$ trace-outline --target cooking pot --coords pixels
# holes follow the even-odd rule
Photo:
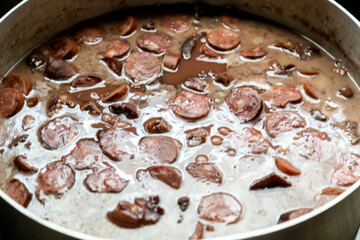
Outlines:
[[[356,82],[360,84],[360,23],[342,7],[334,1],[322,0],[304,0],[300,1],[292,0],[205,0],[201,1],[191,0],[181,0],[188,3],[199,2],[214,5],[229,6],[261,16],[284,25],[306,36],[316,42],[348,68]],[[47,0],[24,0],[8,13],[0,19],[0,76],[5,75],[7,71],[31,50],[57,33],[81,21],[113,11],[121,8],[148,5],[159,3],[168,4],[180,2],[176,0],[159,0],[155,1],[131,0],[63,0],[59,1]],[[309,213],[294,220],[273,226],[248,232],[219,237],[219,239],[249,239],[253,240],[284,239],[300,240],[312,239],[336,239],[353,240],[360,225],[360,180],[345,192],[325,205]],[[0,191],[0,214],[1,227],[5,239],[99,239],[84,234],[66,229],[45,220],[28,211],[14,201],[2,191]]]

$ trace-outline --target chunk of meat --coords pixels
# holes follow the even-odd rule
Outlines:
[[[143,126],[144,126],[145,131],[152,134],[163,133],[169,132],[171,129],[172,128],[171,125],[162,118],[160,117],[156,117],[158,118],[151,118],[144,122]]]
[[[217,129],[220,134],[224,136],[228,136],[231,132],[233,132],[230,128],[226,127],[220,127]]]
[[[147,22],[145,23],[141,26],[142,31],[143,30],[150,31],[152,31],[156,30],[156,27],[154,22]]]
[[[228,27],[234,30],[240,30],[243,26],[243,25],[240,19],[230,16],[226,15],[225,15],[224,14],[221,18],[221,22]]]
[[[100,49],[98,53],[101,57],[106,58],[120,58],[122,57],[129,52],[130,48],[130,44],[127,41],[123,40],[113,40],[112,42],[107,45],[103,48]]]
[[[49,117],[52,117],[54,114],[59,113],[60,109],[62,109],[63,105],[65,105],[69,107],[70,108],[72,108],[76,107],[77,103],[68,95],[60,95],[49,100],[47,104],[47,113]]]
[[[173,102],[171,107],[173,112],[177,115],[186,119],[194,120],[202,118],[208,115],[211,109],[211,107],[210,98],[206,96],[194,93],[187,91],[183,91],[175,98]]]
[[[82,111],[88,111],[91,116],[99,116],[102,112],[94,102],[88,101],[90,102],[86,102],[81,108]]]
[[[215,193],[202,197],[202,198],[198,207],[198,212],[201,218],[208,221],[217,222],[223,222],[229,224],[237,222],[240,218],[242,210],[242,207],[239,201],[233,196],[227,193],[223,193]]]
[[[145,137],[141,139],[139,143],[139,147],[141,152],[146,154],[150,161],[153,161],[154,163],[165,164],[163,163],[170,164],[175,162],[178,156],[181,145],[178,141],[170,137],[164,136],[152,136],[150,137]]]
[[[164,213],[164,209],[158,206],[159,201],[159,197],[157,196],[152,196],[147,199],[149,200],[142,198],[136,198],[135,200],[135,204],[136,204],[143,207],[145,210],[144,218],[142,220],[143,225],[148,225],[155,224],[160,218]]]
[[[39,130],[40,138],[42,142],[44,147],[51,150],[61,148],[68,145],[72,142],[80,135],[82,128],[81,123],[74,119],[68,116],[56,118],[50,121],[46,124]]]
[[[317,91],[313,85],[308,82],[306,82],[303,84],[303,88],[306,94],[310,97],[314,99],[319,99],[320,97]]]
[[[104,153],[111,159],[115,161],[128,160],[133,159],[136,148],[129,140],[135,136],[134,134],[121,128],[110,128],[104,132],[100,138],[100,146]]]
[[[30,80],[26,77],[22,75],[18,74],[12,74],[3,78],[1,82],[1,86],[5,88],[14,88],[18,90],[19,92],[23,94],[28,95],[32,88],[32,84]]]
[[[9,187],[9,196],[15,201],[19,204],[26,208],[29,204],[32,198],[32,195],[26,187],[22,182],[16,179],[12,179],[10,182]]]
[[[38,98],[36,97],[31,98],[27,99],[26,103],[28,107],[35,107],[36,106],[38,102]]]
[[[215,80],[213,81],[220,83],[226,87],[230,85],[230,84],[234,79],[234,78],[224,73],[220,74],[218,74],[215,76]]]
[[[102,151],[99,146],[99,144],[92,139],[81,139],[76,143],[76,147],[67,155],[62,157],[62,160],[77,170],[80,170],[89,169],[96,163],[100,162],[102,159]]]
[[[223,138],[219,136],[215,135],[213,137],[212,135],[210,139],[212,144],[216,146],[218,146],[222,144],[223,142]]]
[[[198,240],[203,238],[203,229],[204,227],[202,223],[198,221],[195,227],[195,229],[191,236],[190,235],[189,240]]]
[[[23,119],[22,124],[22,128],[25,132],[26,131],[30,129],[34,126],[35,120],[35,118],[34,117],[30,115],[26,115]]]
[[[90,191],[94,192],[103,193],[118,193],[122,191],[128,184],[129,180],[122,178],[116,169],[108,164],[107,163],[105,168],[96,169],[98,168],[93,169],[93,173],[88,175],[86,179],[85,180],[86,185]]]
[[[235,146],[238,151],[245,153],[250,153],[257,154],[266,152],[270,145],[270,142],[266,139],[265,139],[261,133],[261,132],[254,128],[248,127],[244,127],[241,132],[233,132],[229,134],[230,138],[230,139]]]
[[[103,97],[102,101],[106,103],[119,101],[125,98],[127,95],[129,91],[129,88],[126,84],[112,91],[107,93],[106,96]]]
[[[19,155],[14,159],[14,163],[15,165],[20,171],[28,173],[34,173],[38,171],[38,169],[30,164],[28,161],[27,157],[23,155]]]
[[[360,159],[359,157],[352,154],[348,154],[350,155],[343,156],[337,166],[331,178],[331,181],[337,185],[342,186],[349,186],[355,183],[356,181],[360,179]]]
[[[93,86],[101,82],[103,80],[97,75],[94,74],[90,75],[83,75],[76,77],[72,83],[72,87],[74,88],[83,87],[88,87]]]
[[[59,197],[72,188],[75,182],[75,173],[73,169],[69,166],[63,162],[57,161],[58,162],[53,162],[47,165],[39,171],[37,176],[36,181],[38,185],[37,186],[36,194],[39,198],[41,193],[48,195],[55,195]]]
[[[262,101],[259,95],[256,90],[250,87],[238,87],[233,89],[226,99],[226,102],[231,112],[236,115],[241,122],[247,122],[253,119],[261,113],[262,107]]]
[[[164,65],[167,69],[168,68],[172,70],[175,70],[177,67],[179,63],[181,56],[176,54],[171,53],[167,53],[164,58]]]
[[[186,80],[183,84],[186,87],[192,90],[199,92],[206,92],[208,88],[208,85],[206,81],[203,81],[198,78],[191,77],[187,79]]]
[[[322,195],[333,196],[337,196],[343,193],[344,191],[345,193],[345,190],[340,188],[334,187],[329,187],[322,189],[321,193]]]
[[[322,113],[321,111],[314,109],[313,108],[310,112],[311,116],[315,119],[319,121],[325,121],[327,120],[327,116]]]
[[[299,73],[306,76],[310,76],[309,77],[318,75],[318,72],[314,71],[304,70],[299,70]]]
[[[139,118],[140,114],[138,110],[137,105],[133,103],[123,103],[119,104],[114,104],[109,107],[110,112],[114,113],[118,115],[123,114],[129,119],[134,119]]]
[[[295,151],[300,155],[307,159],[316,160],[314,161],[319,161],[324,158],[324,155],[330,152],[332,148],[331,146],[330,139],[327,134],[318,130],[311,128],[307,128],[297,133],[297,136],[294,137],[295,142],[294,143],[295,147]]]
[[[31,69],[33,71],[37,69],[39,69],[43,67],[47,64],[47,58],[42,52],[38,51],[33,51],[26,60],[26,63]]]
[[[101,60],[107,65],[110,70],[118,76],[120,77],[122,72],[122,65],[121,61],[118,60],[114,58],[110,58],[106,57]]]
[[[130,16],[128,16],[119,28],[120,37],[121,36],[127,36],[129,35],[135,31],[138,25],[137,22],[134,17]]]
[[[105,35],[105,31],[103,28],[99,27],[85,27],[80,29],[74,34],[74,36],[75,40],[81,43],[92,44],[93,44],[97,43],[101,41]]]
[[[292,184],[281,177],[274,173],[270,173],[272,174],[267,175],[260,179],[255,180],[250,186],[249,189],[252,190],[256,190],[269,188],[284,187],[282,188],[289,187],[292,185]]]
[[[210,31],[207,36],[206,39],[210,46],[218,50],[223,51],[231,50],[237,47],[240,43],[240,39],[239,34],[227,29],[217,29]]]
[[[13,88],[5,88],[0,90],[0,116],[1,118],[10,117],[14,115],[21,110],[24,104],[24,96],[17,89]]]
[[[243,57],[251,59],[256,59],[264,57],[267,53],[268,52],[264,49],[260,47],[255,47],[253,48],[241,51],[240,54]]]
[[[145,84],[150,82],[156,79],[161,71],[161,65],[160,61],[156,57],[149,53],[145,52],[137,52],[132,54],[127,58],[124,69],[128,77],[136,84]]]
[[[186,210],[188,207],[190,203],[190,198],[185,196],[186,197],[180,197],[177,202],[181,211],[186,211]]]
[[[176,33],[180,32],[184,32],[188,30],[191,26],[190,18],[188,16],[180,14],[172,14],[174,15],[170,15],[164,16],[161,20],[161,21],[160,25],[168,30]]]
[[[51,47],[53,52],[53,56],[54,58],[67,59],[71,59],[75,57],[78,53],[79,49],[79,47],[77,43],[67,38],[63,38],[54,42]]]
[[[45,69],[44,73],[46,77],[50,79],[59,81],[63,80],[67,80],[76,75],[78,71],[78,69],[71,63],[69,63],[61,59],[55,58],[50,57],[46,68]]]
[[[339,94],[346,98],[348,98],[348,99],[353,97],[354,95],[354,94],[351,88],[349,87],[343,87],[341,88],[340,88],[338,92],[339,92]]]
[[[193,147],[198,146],[206,142],[206,138],[209,136],[209,132],[204,128],[197,128],[184,132],[187,134],[186,138],[188,147]]]
[[[296,103],[301,101],[302,100],[302,96],[299,90],[298,90],[294,87],[285,86],[281,85],[282,86],[276,86],[273,88],[269,98],[270,104],[273,106],[282,108],[286,106],[286,104],[290,102],[292,103]]]
[[[159,54],[164,52],[168,50],[172,44],[172,40],[171,36],[163,32],[155,32],[153,33],[146,33],[137,38],[137,42],[138,46],[142,49],[146,51],[155,53]]]
[[[282,172],[288,175],[293,176],[300,175],[301,173],[302,172],[287,160],[277,156],[274,157],[275,161],[275,164],[278,169]]]
[[[292,64],[282,65],[277,62],[278,61],[272,60],[269,63],[269,68],[270,70],[266,72],[267,74],[271,76],[282,77],[287,77],[291,75],[291,71],[294,69],[295,65]]]
[[[286,222],[287,221],[297,218],[310,212],[314,210],[311,208],[301,208],[299,209],[291,210],[291,211],[281,214],[279,218],[278,223]]]
[[[222,174],[218,168],[216,167],[214,163],[189,163],[186,167],[186,171],[193,177],[204,182],[210,182],[218,184],[222,184]]]
[[[224,54],[221,54],[212,50],[208,47],[207,48],[206,44],[202,44],[199,49],[200,55],[205,56],[211,58],[224,58]]]
[[[147,169],[147,170],[151,177],[152,177],[161,181],[171,187],[175,189],[179,189],[181,187],[182,181],[182,176],[180,171],[176,168],[168,166],[152,166],[148,168]]]
[[[266,129],[269,135],[274,138],[278,136],[279,134],[295,130],[296,129],[305,127],[305,122],[303,118],[298,114],[296,112],[288,111],[282,111],[278,112],[275,112],[270,114],[267,118],[265,124]]]

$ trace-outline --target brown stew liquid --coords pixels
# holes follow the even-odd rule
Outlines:
[[[0,152],[1,188],[20,204],[41,217],[64,227],[98,237],[136,239],[187,239],[208,238],[249,231],[277,224],[305,214],[333,199],[360,178],[360,150],[358,146],[359,90],[350,76],[329,54],[302,37],[288,30],[228,9],[177,5],[170,7],[148,7],[144,9],[131,9],[84,22],[51,39],[17,64],[7,75],[20,74],[12,79],[2,78],[0,98]]]

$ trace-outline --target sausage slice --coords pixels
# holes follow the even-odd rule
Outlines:
[[[331,181],[336,184],[340,186],[349,186],[353,184],[358,180],[360,179],[360,160],[357,156],[350,154],[352,155],[342,157],[342,158],[331,178]]]
[[[145,84],[150,82],[154,80],[160,74],[161,70],[161,65],[160,61],[156,57],[149,53],[145,52],[137,52],[135,53],[130,55],[127,59],[125,65],[125,71],[128,77],[136,84]]]
[[[22,155],[18,155],[14,160],[14,163],[15,165],[20,171],[28,173],[34,173],[38,171],[38,169],[30,164],[26,156]]]
[[[237,18],[226,15],[223,15],[221,18],[221,22],[228,27],[234,30],[240,30],[242,27],[243,26],[241,20]]]
[[[186,119],[194,120],[199,119],[208,115],[211,109],[210,98],[206,96],[194,93],[187,91],[183,91],[175,98],[173,102],[171,107],[174,113],[177,115]]]
[[[250,186],[250,190],[256,190],[269,188],[284,187],[290,187],[292,184],[281,177],[274,173],[272,173],[260,179],[255,180]]]
[[[237,47],[240,43],[240,38],[238,34],[230,30],[226,29],[216,29],[209,32],[206,39],[210,46],[218,50],[225,51],[233,49]]]
[[[150,161],[157,163],[163,164],[165,163],[170,164],[176,161],[181,147],[181,143],[174,139],[170,137],[164,136],[153,136],[149,137],[145,137],[141,139],[139,143],[139,147],[141,152],[146,154]]]
[[[26,208],[29,204],[32,198],[32,195],[28,190],[24,184],[20,181],[16,179],[12,179],[10,182],[9,189],[9,196],[15,201],[21,205]]]
[[[230,139],[232,142],[240,152],[247,153],[259,154],[260,153],[266,152],[270,145],[270,142],[266,139],[263,136],[261,132],[254,128],[248,127],[244,127],[241,132],[232,132],[228,135],[230,135]]]
[[[136,20],[132,16],[128,16],[126,19],[119,28],[120,37],[121,36],[127,36],[134,32],[136,30],[137,26],[138,25]]]
[[[24,97],[17,89],[13,88],[5,88],[0,90],[0,117],[10,117],[14,115],[19,111],[21,110],[24,104]]]
[[[101,82],[103,80],[97,75],[84,75],[76,77],[72,83],[72,87],[74,88],[83,87],[88,87],[93,86]]]
[[[182,181],[182,176],[180,171],[176,168],[168,166],[154,166],[150,167],[146,170],[150,175],[152,178],[157,179],[161,181],[171,187],[175,189],[179,189],[181,185]]]
[[[100,49],[98,53],[101,57],[106,58],[120,58],[124,56],[130,49],[130,45],[127,41],[123,40],[113,40],[113,41],[104,47],[105,48]]]
[[[140,48],[146,51],[152,52],[157,54],[162,53],[166,51],[170,48],[172,40],[171,36],[163,32],[155,32],[153,33],[146,33],[142,35],[137,39],[137,43]]]
[[[193,177],[198,179],[204,182],[210,182],[218,184],[222,184],[222,174],[218,168],[216,167],[214,163],[189,163],[186,167],[186,171]]]
[[[258,115],[259,115],[262,109],[262,101],[259,95],[256,90],[250,87],[238,87],[233,89],[226,99],[226,102],[231,112],[237,116],[241,122],[247,122],[253,119]]]
[[[260,47],[255,47],[253,48],[241,51],[240,54],[243,57],[251,59],[255,59],[264,57],[267,53],[268,52],[264,49]]]
[[[175,70],[177,67],[179,63],[181,56],[176,54],[171,53],[167,53],[164,58],[164,66],[172,70]]]
[[[143,125],[146,132],[153,134],[161,133],[165,133],[170,131],[172,127],[164,119],[160,117],[156,117],[158,118],[151,118],[146,121],[145,121]]]
[[[177,33],[178,32],[184,32],[188,30],[191,26],[190,18],[188,16],[179,14],[173,14],[175,15],[170,15],[166,16],[161,19],[161,26],[165,28],[170,31]]]
[[[290,162],[285,159],[281,158],[282,157],[275,156],[275,164],[278,169],[282,172],[286,174],[291,176],[300,175],[301,173],[301,171],[290,163]]]
[[[2,79],[1,84],[4,88],[15,88],[21,93],[25,95],[28,95],[32,88],[32,84],[30,80],[26,77],[22,75],[18,74],[12,74],[7,76]]]
[[[195,227],[195,229],[193,233],[189,238],[189,240],[198,240],[203,238],[203,229],[204,227],[202,223],[198,221]]]
[[[63,80],[67,80],[77,74],[78,70],[72,63],[69,63],[63,60],[58,58],[54,58],[50,57],[46,68],[45,69],[44,73],[47,78],[60,81]]]
[[[305,126],[305,123],[302,117],[298,114],[294,112],[288,111],[279,111],[281,112],[276,112],[272,113],[267,117],[265,125],[267,131],[270,136],[274,138],[278,136],[278,135],[282,133],[291,131]]]
[[[311,208],[299,208],[301,209],[292,210],[285,213],[281,214],[279,218],[278,223],[280,223],[291,220],[306,214],[314,210]]]
[[[285,86],[275,86],[273,89],[269,99],[271,105],[273,106],[282,108],[286,106],[286,104],[290,102],[293,103],[299,102],[302,100],[302,96],[300,92],[300,91],[293,87]]]
[[[242,211],[242,207],[239,201],[235,197],[227,193],[219,193],[215,193],[202,197],[202,198],[198,207],[198,212],[201,218],[208,221],[217,222],[223,222],[229,224],[237,222],[240,218],[240,216]]]
[[[105,32],[103,28],[99,27],[86,27],[77,31],[74,35],[75,40],[81,43],[92,44],[93,44],[97,43],[101,41],[105,35]]]
[[[77,43],[67,38],[63,38],[58,40],[52,44],[53,56],[54,58],[58,58],[65,59],[65,60],[74,58],[78,53],[79,49],[79,47]]]

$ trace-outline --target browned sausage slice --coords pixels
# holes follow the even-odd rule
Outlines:
[[[294,112],[288,111],[279,111],[281,112],[276,112],[272,113],[267,117],[265,125],[266,125],[266,129],[269,135],[274,138],[278,136],[278,135],[282,133],[291,131],[305,126],[305,123],[302,117],[298,114]]]
[[[2,79],[1,84],[4,88],[16,88],[19,92],[23,94],[28,95],[32,88],[32,84],[30,80],[26,77],[22,75],[18,74],[12,74],[7,76]]]
[[[92,174],[89,174],[85,180],[85,182],[90,191],[94,192],[103,193],[118,193],[122,191],[128,184],[129,180],[126,180],[122,178],[115,168],[107,164],[106,163],[107,166],[103,169],[94,169]]]
[[[234,132],[230,133],[231,139],[239,151],[246,153],[250,153],[257,154],[262,153],[267,151],[270,145],[270,142],[266,139],[263,136],[261,132],[254,128],[248,127],[244,127],[241,132],[237,133],[238,132]]]
[[[177,33],[178,32],[183,32],[188,30],[191,26],[190,18],[188,16],[179,14],[173,14],[175,15],[170,15],[166,16],[161,19],[161,26],[165,28],[170,31]]]
[[[119,28],[119,29],[120,36],[127,36],[134,32],[136,30],[137,26],[138,25],[136,20],[132,16],[128,16]]]
[[[324,195],[333,196],[337,196],[343,193],[344,191],[345,193],[345,190],[340,188],[334,187],[329,187],[322,189],[321,194]]]
[[[61,59],[55,58],[50,57],[49,60],[47,67],[45,69],[44,73],[47,78],[60,81],[63,80],[67,80],[77,74],[78,70],[74,65],[65,61]]]
[[[23,155],[19,155],[14,159],[14,163],[17,168],[21,171],[28,173],[34,173],[38,171],[38,169],[30,164],[27,159],[27,157]]]
[[[169,186],[175,189],[179,189],[181,185],[182,181],[182,176],[180,171],[176,168],[168,166],[152,166],[147,169],[148,173],[149,171],[150,176],[163,182]]]
[[[163,32],[156,32],[154,33],[146,33],[142,35],[137,39],[137,43],[140,48],[146,51],[152,52],[157,54],[162,53],[168,50],[171,45],[172,39],[169,35]]]
[[[121,76],[122,70],[122,65],[121,61],[118,60],[114,58],[110,58],[106,57],[101,60],[107,65],[110,70],[118,76]]]
[[[41,169],[37,176],[36,181],[38,185],[37,188],[36,194],[39,198],[41,192],[46,195],[54,195],[61,196],[67,191],[71,189],[75,182],[75,173],[73,169],[69,166],[62,162],[58,161],[49,164],[45,167]]]
[[[70,117],[66,116],[62,117],[56,118],[50,121],[40,129],[40,137],[43,143],[44,147],[51,150],[60,148],[65,146],[69,144],[75,140],[81,132],[82,128],[81,124],[76,120]]]
[[[202,197],[202,198],[198,207],[198,211],[200,218],[204,219],[208,221],[217,222],[223,222],[229,224],[237,222],[240,218],[241,213],[242,211],[242,207],[239,201],[233,196],[227,193],[215,193]]]
[[[170,137],[164,136],[152,136],[150,137],[145,137],[140,140],[139,145],[140,151],[146,154],[150,161],[157,163],[163,164],[165,163],[170,164],[176,161],[181,147],[181,143],[174,139]]]
[[[128,160],[134,158],[134,153],[136,150],[135,146],[133,146],[130,142],[129,144],[129,139],[133,138],[135,135],[130,132],[125,130],[121,128],[111,128],[104,132],[100,139],[100,146],[104,153],[111,159],[115,161]]]
[[[208,115],[211,109],[210,98],[206,96],[194,93],[187,91],[183,91],[175,98],[173,102],[171,107],[174,113],[179,116],[188,119],[194,120],[199,119]]]
[[[127,41],[123,40],[113,40],[112,42],[99,50],[98,54],[104,58],[120,58],[124,56],[130,49],[130,45]]]
[[[88,87],[93,86],[101,82],[103,80],[97,75],[84,75],[82,76],[78,76],[72,83],[72,87],[76,88],[79,87]]]
[[[200,92],[204,92],[208,89],[208,85],[206,81],[203,81],[198,78],[191,77],[187,79],[185,79],[187,80],[183,83],[185,87],[186,87],[195,91]]]
[[[278,223],[280,223],[294,219],[306,214],[314,210],[311,208],[299,208],[301,209],[292,210],[288,212],[281,214],[279,218]]]
[[[93,44],[96,43],[100,42],[105,35],[105,32],[103,28],[99,27],[85,27],[76,32],[74,35],[75,40],[81,43]]]
[[[275,86],[273,89],[269,99],[272,106],[279,107],[285,107],[287,103],[291,102],[292,103],[300,102],[302,100],[302,96],[300,92],[300,91],[293,87],[285,86]]]
[[[17,89],[13,88],[6,88],[0,90],[0,117],[10,117],[14,115],[19,111],[21,110],[24,104],[24,97]]]
[[[223,15],[221,18],[222,23],[228,27],[234,30],[240,30],[242,27],[243,26],[241,20],[237,18],[226,15]]]
[[[32,198],[32,194],[31,194],[23,183],[16,179],[12,179],[10,182],[9,189],[9,196],[15,201],[21,205],[26,208],[29,204]]]
[[[151,118],[146,121],[145,121],[143,125],[146,132],[154,134],[159,133],[165,133],[170,131],[172,127],[162,118],[160,117],[156,118]]]
[[[171,53],[167,53],[164,58],[164,66],[172,70],[175,70],[177,67],[179,63],[180,59],[180,55],[175,54]]]
[[[253,48],[241,51],[240,54],[243,57],[251,59],[255,59],[264,57],[267,53],[267,51],[260,47],[255,47]]]
[[[77,170],[89,169],[96,163],[101,161],[102,159],[102,151],[99,146],[99,144],[92,139],[81,139],[83,140],[79,140],[76,144],[76,147],[67,155],[61,158],[64,161],[73,167]]]
[[[232,113],[233,113],[238,117],[241,122],[247,122],[255,118],[261,112],[262,108],[262,101],[259,95],[256,90],[250,87],[238,87],[233,89],[226,99],[226,102]]]
[[[317,92],[317,91],[313,85],[308,82],[305,82],[303,85],[304,90],[307,95],[314,99],[318,99],[320,98]]]
[[[216,167],[214,163],[190,163],[186,166],[186,170],[191,176],[200,180],[203,182],[210,182],[218,184],[222,184],[222,174],[218,168]]]
[[[123,99],[127,96],[129,89],[129,88],[126,84],[106,94],[107,95],[103,97],[102,101],[106,103],[113,102],[115,102]]]
[[[203,238],[203,229],[204,227],[202,223],[201,222],[197,222],[195,229],[193,233],[189,238],[189,240],[198,240]]]
[[[301,173],[301,171],[290,163],[290,162],[280,157],[276,156],[275,157],[275,163],[277,168],[282,172],[286,174],[291,176],[300,175]]]
[[[360,160],[357,156],[353,155],[348,155],[350,156],[345,156],[342,158],[340,163],[335,170],[331,178],[332,182],[340,186],[349,186],[353,184],[358,180],[360,179]]]
[[[206,39],[210,46],[218,50],[224,51],[233,49],[237,47],[240,43],[240,39],[239,34],[227,29],[215,29],[208,33],[207,37]]]
[[[145,84],[155,79],[160,73],[161,69],[161,65],[160,61],[156,57],[149,53],[145,52],[137,52],[135,53],[130,55],[127,59],[125,65],[125,71],[128,77],[136,84]]]
[[[279,176],[274,173],[272,173],[260,179],[255,180],[250,186],[250,190],[256,190],[269,188],[284,187],[290,187],[292,184],[283,178]]]
[[[207,48],[206,44],[202,44],[199,49],[200,55],[201,55],[211,58],[224,58],[224,54],[221,54],[216,52],[212,50],[208,47]]]
[[[72,59],[73,58],[78,54],[79,48],[78,44],[75,42],[67,38],[62,38],[53,43],[52,46],[53,54],[54,58],[68,59]]]

